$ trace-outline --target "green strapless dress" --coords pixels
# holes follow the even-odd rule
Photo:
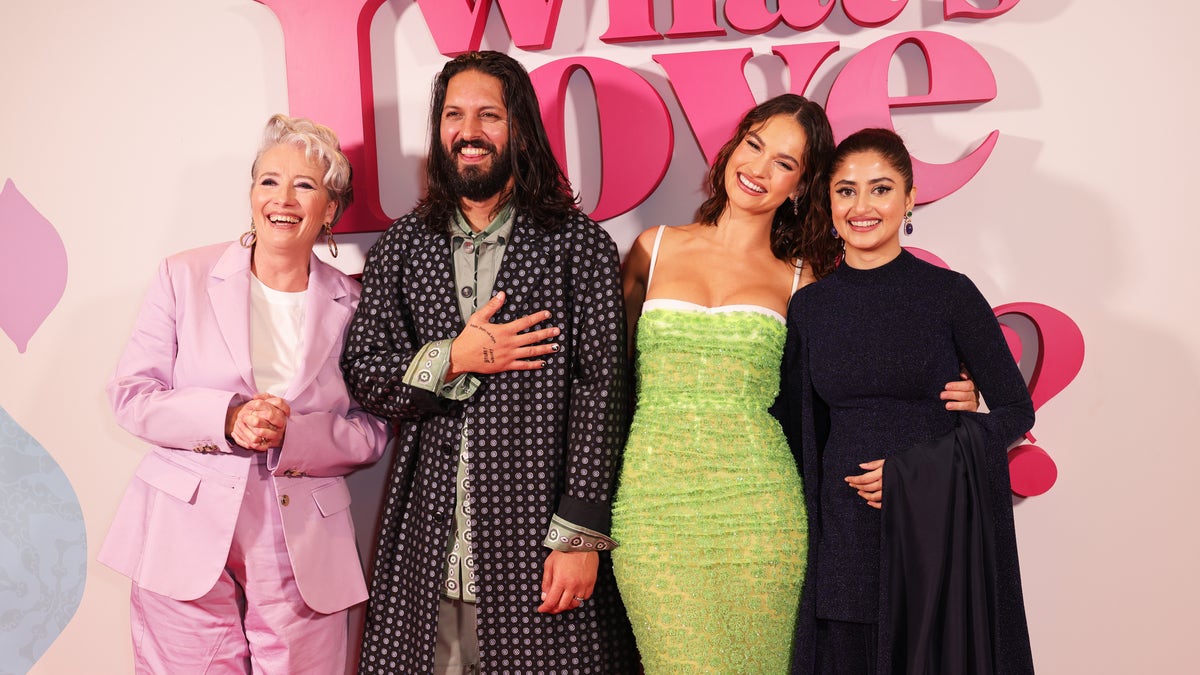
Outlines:
[[[650,301],[637,326],[637,403],[614,504],[612,534],[620,546],[611,553],[618,584],[634,630],[646,675],[669,673],[787,673],[807,550],[806,517],[800,475],[779,424],[768,411],[779,389],[779,368],[787,329],[777,315],[758,308],[730,307],[713,310],[674,301]]]

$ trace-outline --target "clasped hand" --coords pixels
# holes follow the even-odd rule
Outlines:
[[[848,476],[844,479],[849,486],[856,491],[858,495],[866,500],[868,505],[877,509],[881,509],[882,491],[882,472],[885,459],[870,461],[858,465],[867,472],[856,476]]]
[[[548,311],[535,312],[505,324],[495,324],[490,321],[503,305],[506,298],[505,293],[499,292],[470,317],[462,332],[451,344],[449,370],[446,375],[447,382],[466,372],[489,374],[513,370],[530,370],[542,368],[546,362],[538,358],[561,350],[560,344],[544,342],[559,335],[561,331],[557,326],[525,332],[552,316]]]
[[[260,392],[247,402],[231,408],[227,412],[225,428],[226,432],[237,444],[245,448],[257,451],[265,451],[271,447],[282,446],[291,407],[281,398]]]

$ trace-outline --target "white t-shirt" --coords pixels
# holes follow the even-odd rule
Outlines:
[[[282,292],[270,288],[252,275],[251,293],[250,340],[252,370],[257,390],[283,397],[301,365],[304,351],[302,330],[304,319],[306,291],[294,292]]]

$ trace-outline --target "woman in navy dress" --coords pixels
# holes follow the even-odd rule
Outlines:
[[[802,468],[809,518],[809,563],[797,633],[793,673],[925,673],[1032,672],[1018,572],[1006,456],[1007,447],[1033,425],[1030,395],[987,301],[966,276],[922,262],[901,247],[900,232],[908,227],[915,196],[911,160],[902,140],[891,131],[868,128],[845,139],[834,154],[828,189],[834,236],[844,243],[844,258],[830,276],[801,290],[790,304],[783,376],[783,418]],[[944,383],[958,374],[963,363],[987,398],[990,414],[950,411],[937,400]]]

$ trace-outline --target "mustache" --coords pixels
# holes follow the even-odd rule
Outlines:
[[[496,153],[496,146],[493,144],[483,139],[459,139],[452,144],[451,148],[452,154],[457,154],[464,148],[468,147],[482,149],[494,154]]]

